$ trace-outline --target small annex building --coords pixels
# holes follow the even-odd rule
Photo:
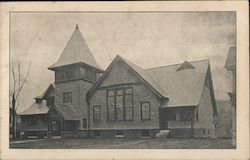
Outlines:
[[[118,55],[114,59],[105,71],[99,66],[84,39],[77,25],[71,37],[57,62],[47,69],[55,72],[55,82],[48,87],[41,96],[35,97],[35,101],[28,109],[21,113],[21,130],[25,136],[34,135],[41,136],[52,135],[66,137],[153,137],[162,130],[169,130],[169,137],[192,137],[196,138],[207,137],[215,137],[215,119],[217,114],[217,110],[214,93],[212,77],[209,60],[208,59],[191,62],[187,61],[177,64],[145,69]]]

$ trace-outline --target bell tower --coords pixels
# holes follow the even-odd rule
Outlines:
[[[48,69],[55,72],[55,104],[61,104],[65,105],[69,107],[73,106],[71,110],[74,110],[73,107],[77,109],[79,116],[80,123],[77,129],[87,129],[87,109],[86,94],[92,84],[96,82],[103,70],[97,63],[81,33],[78,26],[77,24],[72,35],[66,45],[60,57],[57,62],[50,66]]]

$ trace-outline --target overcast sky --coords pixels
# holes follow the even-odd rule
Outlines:
[[[61,54],[66,44],[78,23],[81,32],[98,63],[105,69],[117,54],[122,56],[144,68],[180,63],[186,60],[190,61],[210,58],[216,99],[229,99],[227,93],[230,89],[230,74],[225,70],[224,66],[230,45],[235,45],[236,39],[235,31],[236,27],[236,16],[234,12],[165,12],[163,13],[11,13],[11,31],[10,54],[11,62],[21,61],[24,71],[27,66],[28,62],[31,62],[31,68],[28,82],[21,95],[19,112],[30,106],[34,101],[33,97],[40,95],[48,86],[49,84],[54,82],[54,76],[53,72],[47,69],[51,64],[55,63]]]

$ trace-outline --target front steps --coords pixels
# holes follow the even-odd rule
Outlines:
[[[160,130],[160,132],[156,134],[155,138],[158,138],[163,139],[167,138],[170,132],[170,130]]]

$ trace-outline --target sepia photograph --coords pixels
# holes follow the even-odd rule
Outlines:
[[[15,12],[10,14],[10,130],[10,148],[123,148],[128,149],[137,148],[152,149],[157,148],[170,149],[195,148],[199,149],[206,148],[236,148],[235,133],[235,108],[236,92],[235,88],[236,70],[236,12],[111,12],[51,13]]]
[[[2,159],[37,159],[36,154],[42,159],[80,159],[115,159],[119,158],[128,159],[134,158],[143,159],[182,159],[194,157],[200,159],[219,159],[228,157],[232,159],[249,156],[248,146],[249,136],[249,102],[249,86],[248,73],[249,65],[248,50],[249,38],[245,28],[249,23],[233,2],[218,2],[218,6],[212,3],[201,3],[200,9],[185,2],[179,3],[184,5],[178,7],[173,3],[163,2],[142,4],[141,2],[107,3],[78,3],[59,3],[49,2],[36,6],[27,3],[9,4],[6,12],[2,10],[2,19],[1,31],[4,35],[1,40],[1,82],[2,91],[1,96],[1,145]]]

